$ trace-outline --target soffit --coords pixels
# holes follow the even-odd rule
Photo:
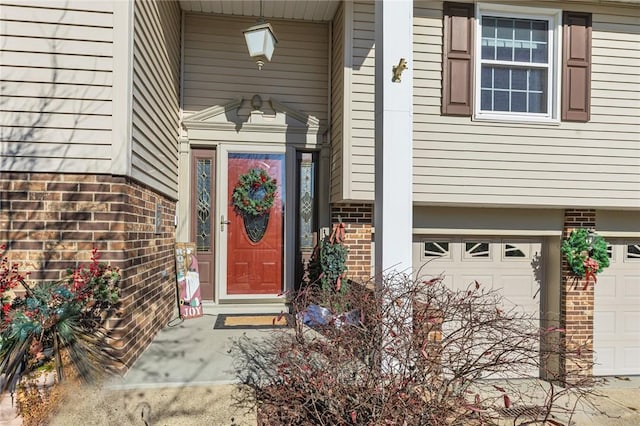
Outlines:
[[[333,17],[342,0],[264,0],[262,3],[262,14],[265,19],[287,19],[317,21],[330,21]],[[260,6],[261,2],[258,0],[180,0],[180,5],[182,10],[190,12],[222,14],[226,15],[260,17]]]

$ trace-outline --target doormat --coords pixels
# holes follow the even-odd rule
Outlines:
[[[219,314],[214,325],[214,329],[264,329],[289,327],[291,323],[289,314]]]

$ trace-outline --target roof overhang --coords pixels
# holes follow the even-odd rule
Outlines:
[[[341,0],[263,0],[262,5],[262,14],[265,19],[273,19],[302,20],[315,21],[328,21],[332,20]],[[257,0],[179,0],[182,10],[189,12],[207,13],[251,17],[260,17],[261,11],[261,2]]]

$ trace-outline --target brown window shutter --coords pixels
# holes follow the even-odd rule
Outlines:
[[[442,64],[443,70],[442,93],[442,115],[448,115],[471,116],[473,100],[473,75],[474,3],[460,3],[444,2],[443,37],[443,59]]]
[[[591,51],[592,15],[589,13],[565,12],[563,14],[563,59],[562,82],[562,112],[561,117],[563,121],[587,122],[590,118],[591,76]]]

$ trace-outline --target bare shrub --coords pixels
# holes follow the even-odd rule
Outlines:
[[[454,290],[443,284],[441,277],[415,280],[401,274],[387,275],[379,291],[352,284],[345,295],[312,287],[300,291],[294,301],[295,331],[281,333],[258,343],[244,338],[236,343],[238,373],[251,390],[242,396],[258,404],[260,424],[323,425],[348,424],[366,425],[487,424],[528,424],[570,420],[577,403],[592,394],[593,378],[578,374],[570,382],[559,376],[548,382],[538,380],[539,376],[550,377],[544,370],[548,360],[559,355],[558,335],[563,331],[556,328],[541,330],[538,319],[515,309],[508,309],[498,291],[485,288],[475,281],[465,290]],[[310,321],[307,308],[321,299],[334,316],[323,326],[306,326],[302,320]],[[566,358],[579,357],[578,373],[589,370],[592,366],[584,360],[584,347],[576,346],[576,352],[563,354]]]

